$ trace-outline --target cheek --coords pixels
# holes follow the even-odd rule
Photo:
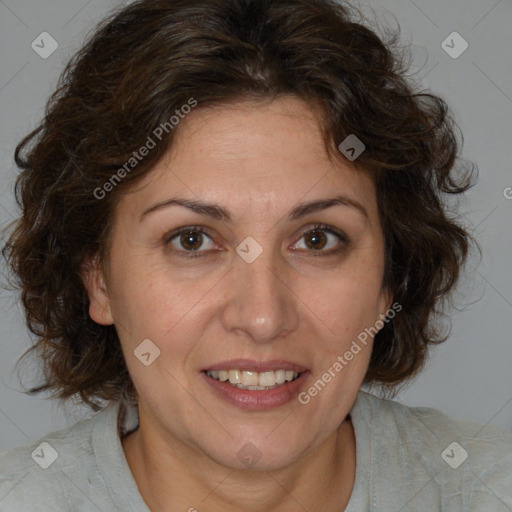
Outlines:
[[[143,261],[139,260],[131,262],[126,258],[123,263],[118,265],[112,279],[111,306],[116,326],[125,354],[129,356],[143,340],[150,339],[161,351],[162,360],[167,358],[167,354],[172,354],[173,361],[180,360],[179,353],[186,354],[200,336],[207,316],[207,312],[216,296],[208,293],[215,282],[208,279],[192,279],[181,272],[171,271],[159,265],[153,265],[150,260]]]
[[[380,292],[382,275],[380,266],[374,265],[373,270],[370,266],[356,265],[351,267],[342,268],[336,275],[324,280],[321,286],[305,295],[309,297],[306,302],[307,306],[314,314],[312,318],[316,318],[317,325],[324,327],[328,337],[334,345],[344,344],[356,337],[361,331],[374,325],[379,316],[382,300]]]

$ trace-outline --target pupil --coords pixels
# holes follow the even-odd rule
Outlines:
[[[317,249],[324,246],[326,241],[326,234],[320,231],[315,231],[310,233],[308,237],[306,239],[306,243],[310,248]]]
[[[181,238],[181,242],[184,248],[190,249],[193,250],[197,250],[201,245],[201,235],[193,232],[190,232],[182,234]]]

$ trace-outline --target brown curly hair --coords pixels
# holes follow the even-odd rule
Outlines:
[[[20,288],[28,329],[37,336],[36,342],[22,357],[35,351],[42,364],[45,381],[29,392],[51,390],[58,399],[78,398],[97,411],[101,401],[136,396],[123,358],[115,326],[98,325],[88,316],[89,301],[80,272],[85,261],[96,256],[108,264],[108,240],[118,197],[147,174],[171,144],[176,130],[165,131],[159,144],[99,200],[97,191],[143,146],[156,127],[166,122],[193,97],[199,108],[244,99],[271,99],[292,93],[323,113],[324,141],[331,154],[343,159],[337,146],[352,133],[367,145],[356,163],[374,178],[385,241],[384,284],[403,308],[376,336],[365,383],[394,387],[416,375],[425,362],[430,345],[447,339],[436,319],[443,315],[473,240],[444,199],[464,193],[471,185],[475,164],[459,166],[457,127],[443,98],[416,89],[407,74],[406,51],[399,45],[399,29],[385,41],[366,25],[358,9],[329,0],[139,0],[106,19],[68,64],[47,106],[44,121],[17,146],[14,159],[21,170],[14,192],[22,213],[2,251],[13,272],[15,287]]]

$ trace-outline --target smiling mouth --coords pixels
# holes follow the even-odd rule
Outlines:
[[[280,387],[299,378],[302,372],[280,369],[273,371],[258,372],[233,369],[228,370],[205,370],[203,371],[209,378],[230,384],[234,387],[241,389],[259,391],[269,390]]]

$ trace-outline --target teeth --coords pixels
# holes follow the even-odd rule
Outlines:
[[[264,372],[260,373],[259,378],[259,385],[267,387],[268,386],[273,386],[276,384],[275,373],[274,371],[267,371],[269,372]]]
[[[229,381],[229,383],[241,389],[258,390],[265,390],[273,388],[283,384],[287,381],[289,382],[294,380],[298,377],[299,373],[295,371],[284,370],[268,371],[264,372],[244,371],[236,369],[234,370],[207,371],[207,375],[217,380],[224,381]]]
[[[286,371],[284,370],[277,370],[276,372],[275,370],[275,375],[276,383],[279,384],[283,384],[286,380]]]
[[[242,371],[241,374],[241,384],[245,386],[258,386],[259,384],[259,376],[257,372],[247,371]]]
[[[238,384],[242,382],[242,373],[238,370],[230,370],[229,373],[229,382],[232,384]]]

